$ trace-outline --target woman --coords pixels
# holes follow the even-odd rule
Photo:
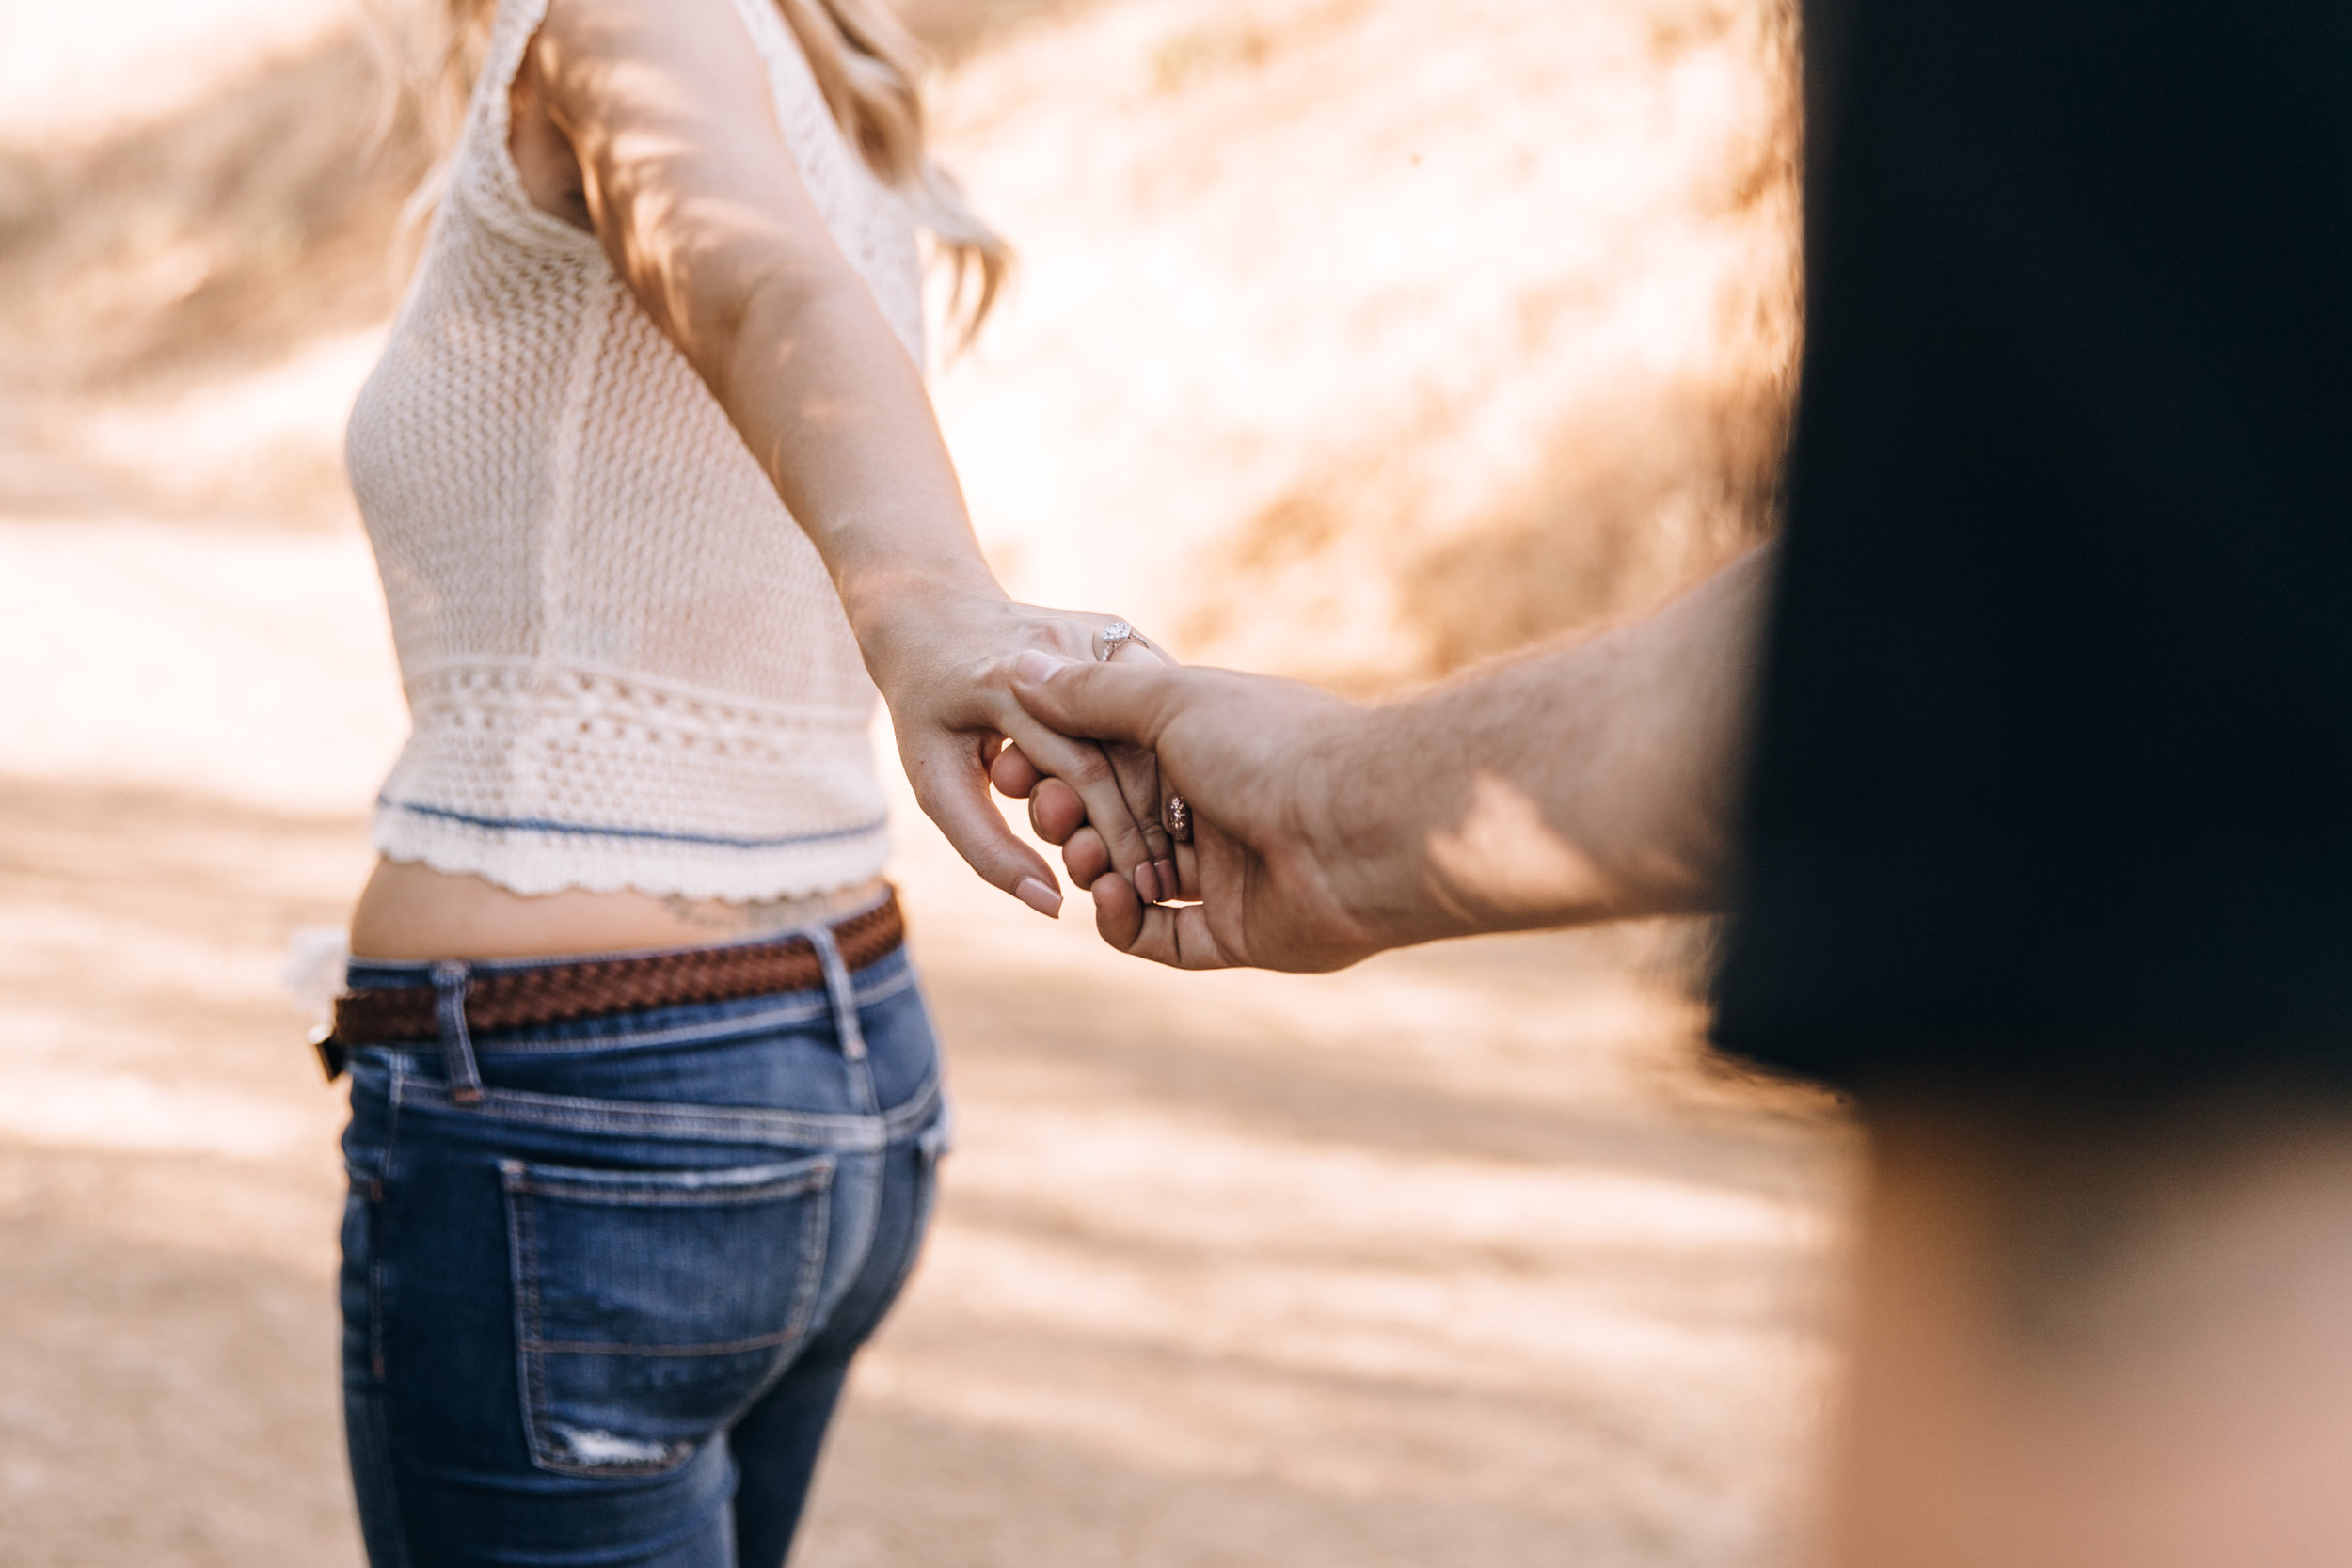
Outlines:
[[[1005,741],[1079,788],[1146,897],[1168,863],[1152,771],[1042,732],[1012,702],[1005,673],[1025,648],[1112,657],[1136,646],[1122,624],[1010,604],[979,557],[921,386],[917,216],[993,295],[1002,251],[928,159],[900,39],[865,0],[452,0],[478,67],[416,281],[350,425],[349,465],[384,579],[416,729],[378,802],[379,864],[354,914],[353,958],[328,1053],[354,1076],[343,1281],[348,1434],[368,1552],[375,1565],[481,1562],[781,1563],[849,1361],[892,1301],[920,1244],[944,1125],[935,1042],[900,945],[866,726],[878,684],[920,800],[984,878],[1050,916],[1060,902],[1047,863],[1007,832],[986,793],[986,768]]]

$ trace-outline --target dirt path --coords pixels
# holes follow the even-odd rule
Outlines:
[[[1052,927],[977,884],[902,801],[898,874],[952,1054],[962,1125],[939,1232],[910,1299],[859,1373],[800,1562],[986,1565],[1746,1564],[1777,1561],[1818,1372],[1820,1265],[1842,1133],[1804,1102],[1717,1082],[1693,1068],[1690,1010],[1659,983],[1660,932],[1515,940],[1393,956],[1338,977],[1176,976],[1109,955],[1075,922]],[[375,610],[357,541],[86,524],[0,532],[0,1562],[12,1568],[352,1563],[357,1560],[339,1456],[331,1292],[340,1097],[320,1085],[274,977],[290,930],[337,920],[368,863],[362,822],[335,804],[398,735]],[[172,700],[259,684],[267,704]]]

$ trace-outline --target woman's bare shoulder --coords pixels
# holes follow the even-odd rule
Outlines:
[[[532,52],[559,116],[605,114],[665,105],[675,112],[722,113],[752,109],[772,119],[764,68],[735,0],[548,0]]]

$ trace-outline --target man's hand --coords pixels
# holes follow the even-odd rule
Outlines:
[[[1119,856],[1089,821],[1092,802],[1012,747],[996,758],[991,775],[1004,794],[1031,797],[1032,821],[1095,898],[1098,928],[1115,947],[1183,968],[1337,969],[1386,947],[1452,936],[1721,909],[1727,881],[1747,705],[1770,571],[1770,551],[1759,549],[1724,568],[1649,617],[1473,671],[1411,698],[1366,708],[1296,683],[1215,670],[1075,664],[1032,651],[1015,661],[1011,691],[1030,716],[1060,736],[1097,738],[1157,753],[1162,788],[1190,805],[1194,840],[1177,850],[1181,908],[1148,902],[1111,870]]]
[[[1009,747],[998,759],[993,779],[1004,794],[1030,798],[1032,820],[1042,837],[1062,846],[1072,879],[1092,890],[1099,933],[1116,948],[1176,967],[1200,970],[1247,965],[1308,973],[1342,968],[1398,940],[1378,931],[1352,865],[1343,821],[1333,806],[1345,794],[1345,774],[1368,736],[1370,711],[1297,683],[1213,670],[1127,664],[1068,663],[1032,653],[1015,664],[1014,693],[1034,718],[1060,733],[1124,742],[1157,755],[1163,790],[1184,797],[1191,812],[1192,840],[1175,847],[1183,905],[1147,904],[1120,875],[1076,795],[1057,778],[1043,777],[1018,750]]]

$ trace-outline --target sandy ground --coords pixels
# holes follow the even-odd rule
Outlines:
[[[803,1565],[1759,1565],[1794,1559],[1850,1137],[1831,1107],[1708,1069],[1685,994],[1693,933],[1645,927],[1392,954],[1338,977],[1174,976],[1104,952],[1079,920],[1051,927],[972,879],[901,796],[897,864],[951,1057],[962,1127],[933,1244],[906,1303],[858,1371],[797,1561]],[[251,106],[344,95],[352,47],[324,0],[8,4],[0,149],[0,275],[24,285],[0,368],[0,1568],[357,1563],[336,1408],[331,1288],[341,1095],[320,1084],[277,976],[290,933],[340,921],[369,863],[362,813],[405,723],[366,552],[332,483],[335,432],[381,327],[381,299],[358,283],[287,306],[285,281],[325,266],[293,212],[304,167],[261,192],[203,185],[156,148],[247,147]],[[941,405],[993,557],[1021,593],[1121,610],[1187,650],[1376,687],[1651,599],[1755,528],[1744,488],[1787,360],[1787,190],[1773,185],[1770,8],[1689,0],[1238,1],[1215,12],[1157,0],[1004,0],[1009,30],[969,26],[940,105],[950,151],[1029,258],[1001,330],[941,379]],[[71,173],[111,194],[103,211],[39,206]],[[151,94],[124,87],[125,60],[166,73]]]

